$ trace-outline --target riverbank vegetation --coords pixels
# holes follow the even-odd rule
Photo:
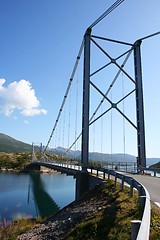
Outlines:
[[[27,219],[15,221],[11,224],[7,224],[0,232],[0,239],[20,239],[32,239],[31,237],[42,240],[45,234],[46,239],[48,237],[56,239],[78,240],[80,239],[89,240],[102,240],[106,239],[113,240],[130,239],[131,220],[142,218],[137,194],[135,193],[133,198],[129,198],[129,191],[127,187],[123,193],[120,188],[114,189],[114,184],[111,180],[101,184],[84,196],[81,200],[72,203],[60,211],[60,212],[44,221],[41,219]],[[153,206],[152,211],[150,240],[160,239],[160,210]],[[2,238],[6,235],[6,238]],[[22,237],[19,235],[23,234]]]
[[[45,220],[41,218],[30,218],[29,216],[29,218],[18,220],[16,220],[12,222],[7,223],[5,219],[3,219],[3,223],[1,227],[0,225],[0,239],[3,240],[13,240],[17,239],[18,235],[20,235],[30,230],[31,228],[39,226],[39,224],[43,222]]]
[[[150,166],[152,168],[160,168],[160,162],[159,162],[155,164]]]
[[[32,158],[31,153],[12,153],[0,152],[0,170],[19,171],[21,171],[26,165],[30,163],[31,159]],[[75,159],[69,159],[57,154],[46,154],[49,160],[57,160],[62,161],[62,160],[67,162],[68,161],[72,162]],[[37,152],[36,155],[37,159],[40,159],[40,152]]]
[[[0,169],[3,170],[3,169],[6,170],[13,170],[18,171],[22,169],[23,167],[29,163],[31,156],[31,154],[25,153],[8,153],[0,152]]]

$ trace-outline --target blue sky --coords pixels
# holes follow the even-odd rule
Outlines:
[[[95,20],[109,7],[115,2],[111,0],[86,0],[77,1],[71,0],[66,1],[42,0],[0,0],[0,25],[1,33],[0,56],[0,104],[1,132],[28,143],[37,142],[41,142],[45,145],[47,142],[55,121],[67,86],[83,36],[87,27]],[[136,40],[152,33],[160,31],[160,15],[159,17],[160,4],[160,0],[133,0],[135,1],[125,0],[118,8],[96,26],[93,28],[92,34],[111,38],[133,43]],[[146,138],[146,151],[148,157],[160,157],[159,147],[160,143],[160,129],[159,124],[160,120],[159,109],[160,97],[159,93],[160,85],[160,69],[159,65],[160,53],[159,42],[160,44],[160,34],[159,36],[146,40],[142,43],[143,77],[145,108]],[[129,144],[125,148],[125,152],[136,155],[135,132],[131,138],[132,130],[130,130],[126,123],[125,128],[128,133],[125,141]],[[121,141],[117,136],[123,134],[119,132],[119,128],[115,118],[115,131],[113,139],[113,152],[123,152],[124,147],[118,148]],[[90,150],[95,151],[110,152],[111,146],[105,148],[106,143],[104,139],[100,145],[100,140],[91,140],[93,145]],[[101,138],[100,132],[105,132],[105,125],[108,120],[104,120],[100,122],[101,128],[97,133],[96,138]],[[111,51],[113,55],[117,48],[111,47]],[[97,55],[97,62],[101,61]],[[79,73],[79,82],[82,80]],[[125,106],[127,112],[127,103]],[[131,104],[128,109],[132,108]],[[102,88],[106,86],[102,84]],[[90,131],[97,131],[93,129]]]

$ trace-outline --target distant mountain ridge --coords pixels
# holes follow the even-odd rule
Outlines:
[[[0,152],[14,153],[15,152],[19,153],[24,152],[31,152],[31,145],[15,139],[5,134],[1,133],[0,134]]]
[[[135,163],[136,161],[136,157],[132,155],[121,153],[112,154],[102,153],[94,152],[90,152],[89,155],[89,159],[92,160],[101,162],[102,161],[119,163],[117,162],[126,162]],[[54,153],[64,155],[67,157],[72,158],[76,158],[80,159],[81,157],[81,151],[77,150],[79,151],[69,150],[65,155],[65,153],[67,149],[61,147],[57,147],[57,148],[51,150],[54,152]],[[147,166],[148,166],[152,165],[160,161],[160,158],[147,158],[146,160]]]
[[[132,155],[120,153],[116,154],[110,154],[94,152],[90,152],[89,154],[89,158],[90,160],[99,161],[116,162],[122,162],[120,161],[129,162],[136,162],[136,157]],[[58,154],[64,155],[70,158],[81,158],[81,151],[77,151],[69,150],[65,155],[66,150],[65,148],[59,147],[54,149],[53,148],[53,152],[57,153]]]
[[[1,133],[0,134],[0,152],[12,153],[16,152],[17,153],[27,152],[31,152],[32,147],[31,145],[15,139],[5,134]],[[112,154],[102,153],[94,152],[90,152],[89,155],[89,159],[101,162],[101,161],[112,162],[136,162],[136,157],[132,155],[122,153]],[[66,157],[73,158],[81,158],[81,151],[77,150],[79,151],[69,150],[66,155],[65,153],[67,149],[60,147],[58,147],[54,149],[48,149],[49,154],[50,153],[54,153],[62,155],[65,155]],[[160,158],[147,158],[147,166],[153,165],[154,164],[160,161]]]

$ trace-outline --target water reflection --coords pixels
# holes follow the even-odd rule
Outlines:
[[[0,226],[4,218],[8,221],[12,221],[18,219],[33,217],[50,215],[55,213],[70,203],[75,199],[75,179],[71,176],[67,176],[64,174],[24,174],[18,173],[0,172]]]
[[[28,196],[28,203],[30,200],[30,189],[31,191],[32,189],[33,197],[34,201],[36,210],[37,216],[41,216],[42,217],[50,215],[57,213],[60,209],[60,208],[57,204],[46,191],[45,189],[45,185],[42,180],[40,174],[31,174],[30,176],[30,180]],[[30,188],[31,186],[31,189]]]

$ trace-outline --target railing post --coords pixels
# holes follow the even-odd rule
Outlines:
[[[134,179],[131,179],[130,182],[130,197],[133,197],[133,191],[134,183]]]
[[[103,172],[103,179],[105,179],[105,169]]]
[[[127,171],[127,161],[126,163],[126,173]]]
[[[121,165],[119,161],[118,166],[118,170],[121,170]]]
[[[115,179],[114,186],[116,189],[117,183],[117,173],[115,173]]]
[[[139,220],[132,220],[131,223],[131,240],[136,240],[137,238],[138,233],[141,223],[141,221]]]
[[[143,209],[144,208],[146,199],[146,196],[140,196],[139,199],[140,205]]]
[[[125,176],[123,175],[122,177],[121,188],[122,192],[124,190],[124,186]]]
[[[108,170],[108,181],[110,178],[110,170]]]
[[[112,171],[113,169],[113,161],[112,163]]]
[[[97,172],[96,176],[98,176],[98,170],[97,168]]]
[[[138,188],[139,196],[139,197],[143,195],[142,190],[143,192],[143,188],[142,185],[139,185],[139,190]]]

